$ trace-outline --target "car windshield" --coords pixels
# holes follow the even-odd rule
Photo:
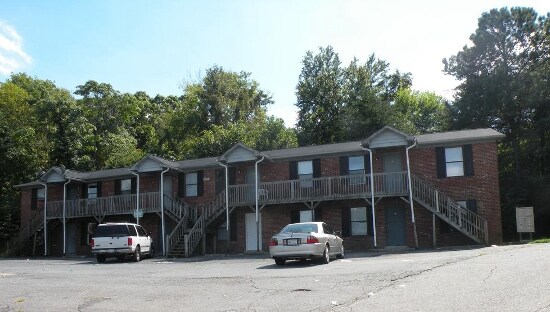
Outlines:
[[[129,236],[128,226],[124,225],[110,225],[108,226],[98,226],[95,230],[94,237],[110,237],[125,236]]]
[[[316,224],[290,224],[281,230],[281,233],[317,233],[318,231],[318,225]]]

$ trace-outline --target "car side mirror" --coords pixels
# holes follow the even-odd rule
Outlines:
[[[334,233],[339,236],[343,235],[342,234],[342,230],[336,230]]]

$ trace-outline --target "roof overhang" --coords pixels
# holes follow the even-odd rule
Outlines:
[[[218,161],[224,163],[229,164],[240,163],[245,162],[256,161],[265,155],[256,150],[252,149],[248,147],[242,143],[237,143],[227,151],[223,155],[218,158]]]
[[[130,168],[130,171],[135,172],[143,173],[150,172],[155,172],[162,171],[166,169],[171,169],[180,171],[177,163],[163,159],[159,157],[152,155],[147,155],[143,157],[143,158]]]

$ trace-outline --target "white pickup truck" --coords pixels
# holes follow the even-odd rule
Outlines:
[[[92,252],[96,257],[98,263],[104,263],[107,257],[115,257],[120,260],[132,255],[132,259],[137,262],[141,260],[142,256],[154,257],[154,248],[151,237],[148,232],[139,225],[132,223],[105,223],[97,226],[90,242],[92,248]]]

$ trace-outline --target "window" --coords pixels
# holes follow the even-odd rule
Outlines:
[[[436,147],[437,173],[438,178],[468,176],[474,176],[472,145],[463,145],[465,146],[451,147]]]
[[[94,199],[98,197],[98,187],[97,183],[90,183],[92,184],[88,184],[87,191],[87,198],[90,199]]]
[[[300,222],[311,222],[313,221],[312,210],[303,210],[305,211],[300,211]]]
[[[120,195],[124,195],[131,194],[132,192],[132,180],[130,179],[122,179],[124,180],[120,180]]]
[[[303,187],[312,187],[313,185],[313,165],[312,161],[302,161],[298,162],[298,178],[300,181],[300,186]]]
[[[198,181],[197,176],[197,172],[192,172],[190,173],[186,173],[185,176],[185,192],[186,196],[190,197],[191,196],[197,196],[198,192],[197,191]]]
[[[365,172],[364,163],[365,159],[364,156],[353,156],[348,158],[348,169],[349,175],[363,175]],[[361,177],[357,177],[353,178],[350,180],[350,184],[354,185],[359,184],[364,184],[365,182],[365,178],[366,177],[362,176]]]
[[[31,209],[34,210],[38,208],[42,208],[44,206],[45,194],[45,190],[46,189],[43,188],[39,189],[34,189],[32,190],[31,199]]]
[[[464,169],[463,160],[462,147],[454,147],[452,148],[445,148],[446,172],[446,177],[460,176],[464,176]]]
[[[144,229],[140,226],[136,226],[137,232],[140,237],[146,237],[147,235],[147,234]]]
[[[367,214],[366,207],[359,207],[355,208],[351,208],[350,210],[351,220],[351,235],[367,235]]]

